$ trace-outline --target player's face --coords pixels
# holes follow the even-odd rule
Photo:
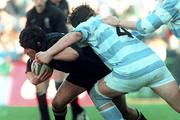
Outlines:
[[[54,4],[59,5],[59,4],[61,0],[51,0]]]
[[[28,48],[24,48],[24,54],[27,54],[33,61],[35,58],[36,51],[32,49]]]
[[[34,2],[35,7],[38,13],[42,13],[44,10],[46,6],[46,1],[48,0],[33,0]]]

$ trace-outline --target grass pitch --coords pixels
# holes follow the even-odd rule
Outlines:
[[[166,104],[130,104],[131,107],[134,107],[143,112],[143,113],[147,118],[149,120],[180,120],[180,114],[177,113],[173,110]],[[37,107],[14,107],[0,106],[0,120],[38,120],[40,119],[39,114],[39,112]],[[88,115],[89,115],[90,120],[103,120],[103,119],[98,112],[95,107],[85,107],[86,110]],[[68,109],[67,120],[71,120],[71,112],[69,107]],[[50,107],[49,109],[52,120],[54,119],[53,116],[51,109]]]

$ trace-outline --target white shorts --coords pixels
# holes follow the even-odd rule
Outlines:
[[[171,73],[169,71],[166,66],[164,66],[160,68],[155,70],[150,73],[138,78],[134,79],[127,80],[116,78],[118,77],[113,76],[112,72],[105,77],[104,80],[107,86],[112,89],[116,91],[125,92],[130,92],[137,91],[143,87],[149,87],[153,88],[154,87],[158,87],[160,86],[168,83],[175,80]]]

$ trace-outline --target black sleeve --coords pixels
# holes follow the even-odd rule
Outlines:
[[[32,60],[30,59],[28,59],[26,66],[26,72],[24,73],[31,72],[31,68]]]

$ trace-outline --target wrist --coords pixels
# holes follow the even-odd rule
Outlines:
[[[47,50],[45,53],[48,57],[52,59],[54,55],[50,50]]]

